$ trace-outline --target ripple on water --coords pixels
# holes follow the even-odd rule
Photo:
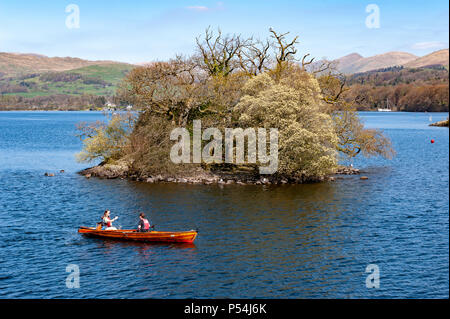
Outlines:
[[[146,184],[116,180],[85,179],[75,173],[84,166],[75,162],[73,156],[82,146],[73,133],[76,122],[101,118],[98,113],[21,113],[19,119],[16,113],[0,113],[0,259],[0,298],[337,298],[431,298],[448,298],[448,130],[429,130],[427,114],[366,115],[368,124],[381,123],[399,155],[392,161],[359,158],[354,163],[370,178],[363,182],[356,176],[349,176],[327,183],[273,187],[228,185],[224,187],[199,185]],[[133,228],[137,221],[137,212],[144,209],[158,229],[183,230],[197,228],[201,231],[194,245],[155,245],[109,241],[82,237],[75,231],[79,225],[93,225],[106,207],[120,217],[116,225]],[[366,266],[372,263],[379,265],[381,277],[380,289],[370,290],[365,287]],[[66,267],[75,263],[80,269],[80,289],[66,289]],[[430,132],[439,143],[429,144]],[[56,173],[53,178],[42,176],[47,171]],[[30,117],[47,119],[29,121]],[[404,123],[411,123],[411,128],[403,127]]]

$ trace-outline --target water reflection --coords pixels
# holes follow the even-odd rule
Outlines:
[[[299,289],[300,283],[312,283],[325,280],[331,282],[342,277],[342,273],[333,269],[329,261],[334,260],[345,262],[353,252],[348,252],[341,248],[343,244],[353,239],[348,227],[341,227],[345,221],[355,217],[347,208],[346,198],[348,194],[338,190],[337,183],[330,182],[317,184],[270,186],[249,185],[244,187],[236,185],[226,185],[222,187],[211,185],[160,184],[132,183],[133,190],[137,193],[142,207],[151,206],[146,201],[151,201],[153,210],[158,210],[157,215],[167,213],[167,206],[177,207],[171,214],[181,219],[185,216],[193,216],[196,221],[200,221],[200,230],[204,223],[206,228],[198,237],[199,249],[214,249],[213,256],[217,257],[216,270],[222,274],[225,286],[231,284],[233,276],[226,267],[232,266],[239,271],[246,271],[248,276],[245,282],[263,274],[267,282],[273,283],[280,280],[292,283],[282,289]],[[312,294],[323,291],[323,285],[314,285],[310,290]],[[239,261],[239,268],[234,265],[237,257]],[[193,201],[197,204],[193,208],[189,203]],[[296,269],[292,273],[289,269]]]
[[[197,246],[193,243],[158,243],[156,242],[152,243],[129,241],[111,239],[87,238],[85,239],[95,242],[96,246],[100,252],[106,254],[110,254],[114,253],[118,250],[125,250],[132,251],[144,257],[149,256],[158,252],[162,250],[186,250],[190,252],[195,252]]]

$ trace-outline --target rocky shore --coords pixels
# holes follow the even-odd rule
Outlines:
[[[443,127],[449,127],[449,119],[447,119],[445,120],[434,123],[428,125],[430,126]]]
[[[190,176],[165,176],[161,174],[153,175],[139,175],[134,173],[130,173],[127,164],[102,164],[82,170],[79,173],[87,178],[96,177],[100,178],[113,179],[119,178],[150,183],[161,183],[159,182],[174,183],[203,184],[227,184],[250,185],[267,185],[290,184],[298,184],[310,182],[333,181],[336,175],[355,175],[360,173],[359,169],[346,166],[340,166],[332,175],[320,178],[314,180],[271,175],[264,176],[247,173],[211,172],[200,169]]]

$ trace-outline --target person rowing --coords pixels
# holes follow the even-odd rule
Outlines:
[[[102,225],[106,227],[105,230],[117,230],[117,228],[112,226],[112,222],[113,222],[118,219],[118,216],[117,216],[112,219],[110,217],[110,212],[109,210],[105,210],[105,211],[102,218]]]
[[[140,213],[139,218],[140,220],[138,226],[138,232],[148,232],[150,229],[150,222],[145,218],[145,214],[144,213]]]

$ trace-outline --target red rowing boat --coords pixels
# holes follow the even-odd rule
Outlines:
[[[198,232],[195,230],[176,232],[151,231],[147,232],[139,232],[135,230],[100,230],[93,227],[85,227],[83,226],[78,229],[78,232],[82,234],[90,237],[94,237],[111,239],[124,240],[146,242],[156,242],[179,243],[190,243],[194,242]]]

